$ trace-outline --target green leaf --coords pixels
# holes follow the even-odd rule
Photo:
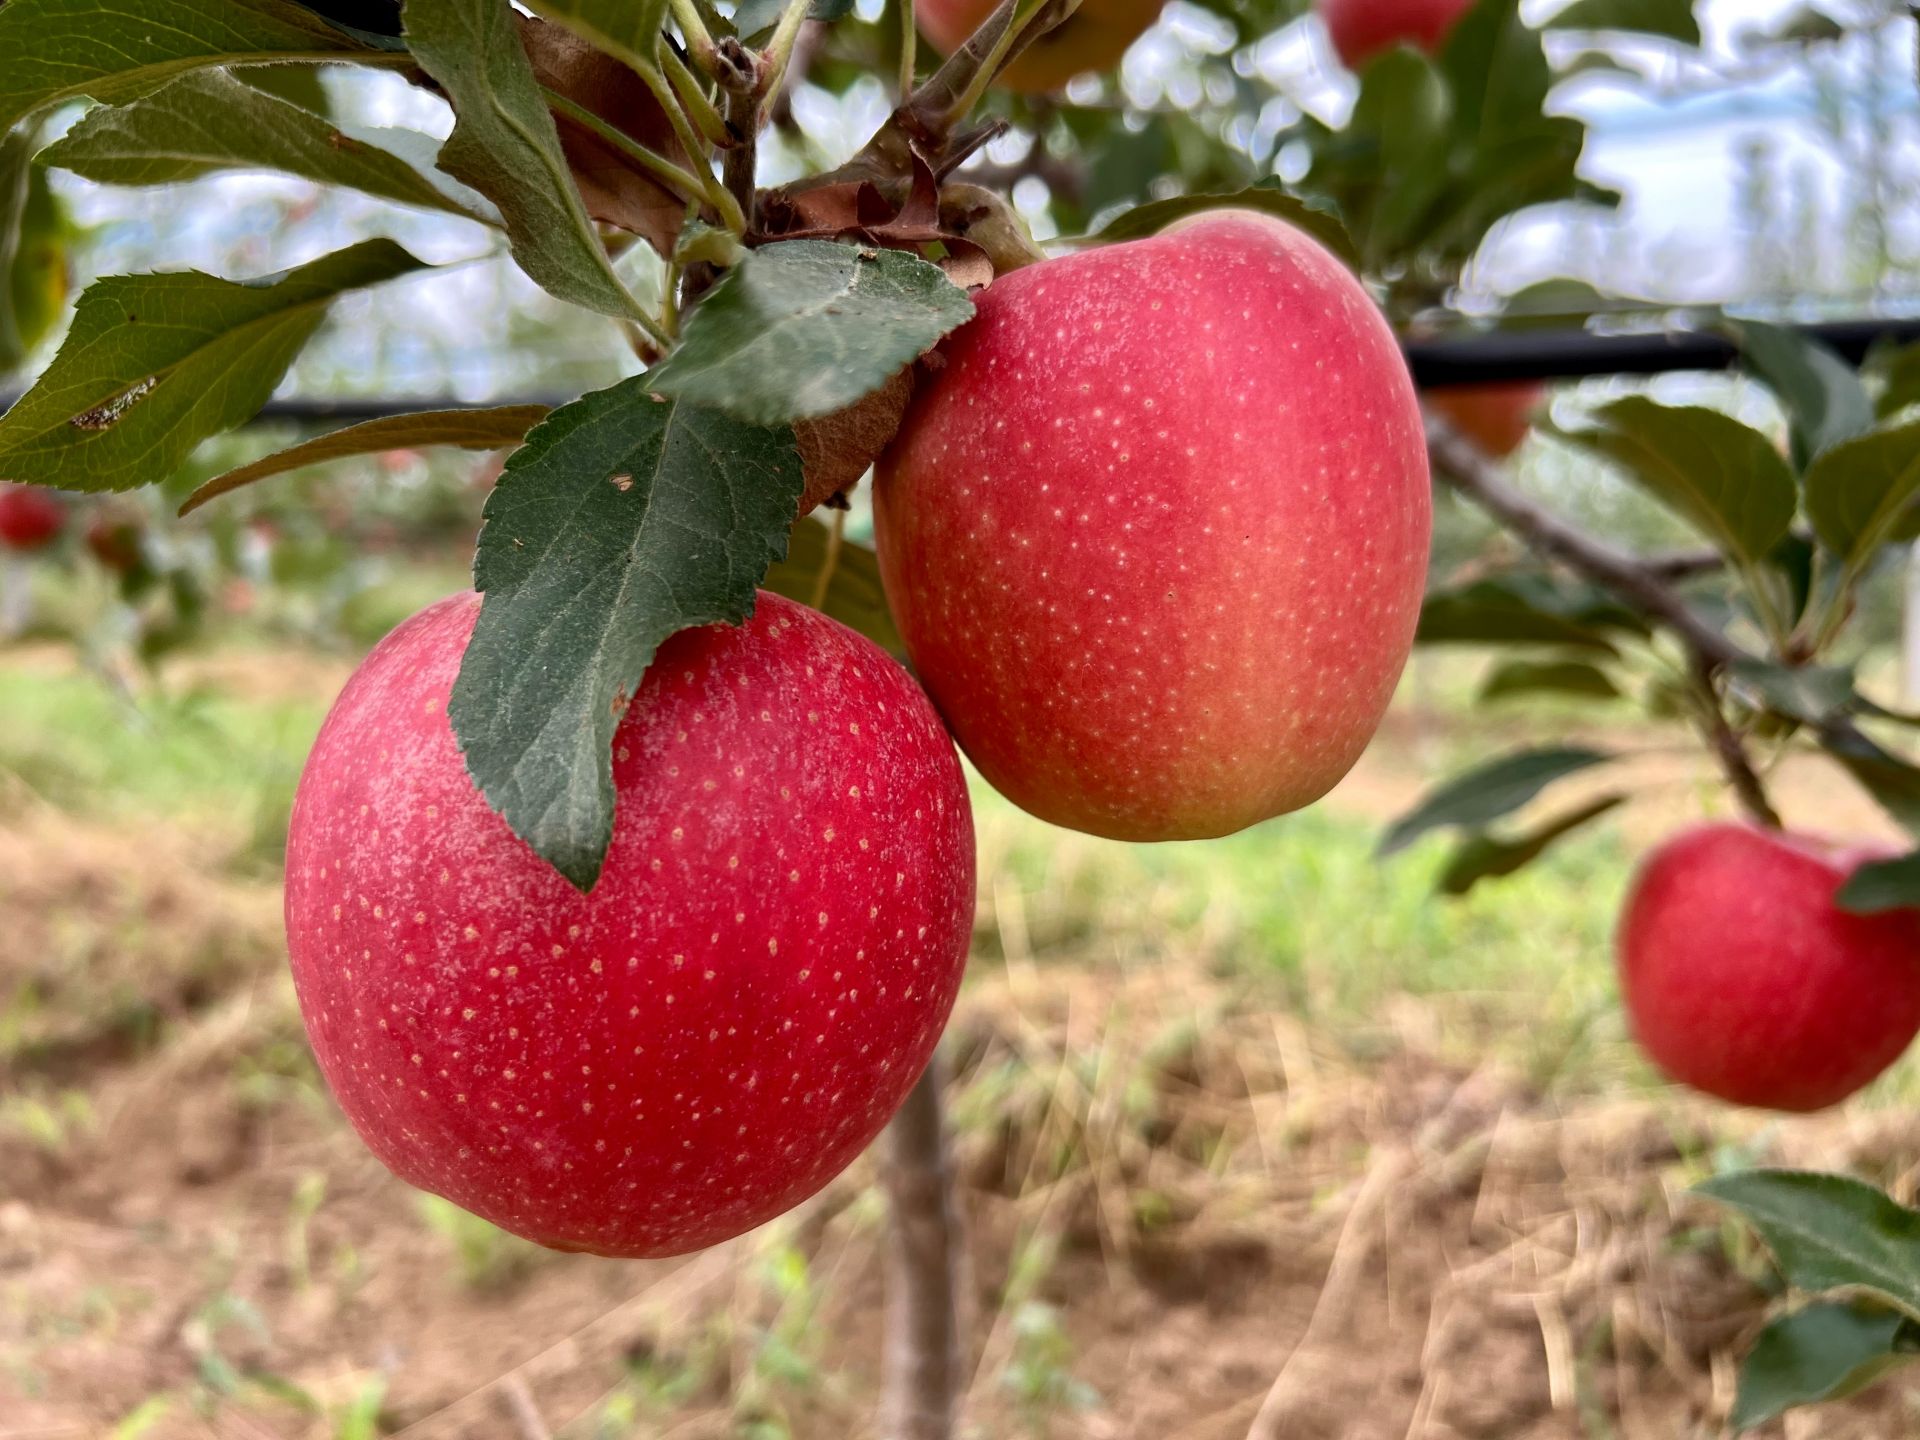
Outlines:
[[[1737,1434],[1772,1421],[1790,1408],[1851,1397],[1912,1358],[1916,1323],[1898,1312],[1857,1303],[1816,1302],[1771,1322],[1760,1334],[1743,1365],[1729,1424]]]
[[[1532,283],[1507,297],[1497,322],[1501,329],[1581,327],[1591,317],[1627,307],[1618,298],[1602,292],[1584,280],[1558,277]]]
[[[1235,192],[1182,195],[1138,205],[1121,213],[1097,232],[1073,243],[1102,245],[1150,236],[1181,220],[1214,210],[1250,210],[1289,222],[1313,237],[1348,263],[1356,263],[1358,253],[1352,236],[1337,214],[1320,203],[1288,193],[1275,184],[1261,183]]]
[[[679,347],[650,372],[651,388],[661,394],[722,411],[750,424],[773,425],[834,414],[874,391],[974,314],[971,299],[937,266],[903,251],[858,247],[821,239],[776,243],[750,252],[715,286],[689,320]]]
[[[1576,0],[1546,21],[1549,28],[1606,32],[1637,32],[1675,41],[1688,46],[1699,47],[1702,37],[1693,9],[1693,0]]]
[[[1876,405],[1876,412],[1882,420],[1891,417],[1910,406],[1920,404],[1920,342],[1890,349],[1876,356],[1873,364],[1883,383]]]
[[[741,0],[734,13],[734,26],[741,39],[752,42],[772,30],[786,6],[786,0]],[[837,21],[853,11],[853,0],[814,0],[808,11],[810,19],[826,22]]]
[[[1366,66],[1360,92],[1345,131],[1376,168],[1373,180],[1356,200],[1367,257],[1373,269],[1428,240],[1422,224],[1455,177],[1447,156],[1452,144],[1453,94],[1429,58],[1408,46],[1397,46]]]
[[[23,356],[30,356],[56,329],[63,315],[70,284],[70,248],[78,232],[62,199],[54,192],[45,169],[34,165],[28,175],[25,197],[14,233],[10,270],[0,270],[0,329],[10,332],[10,342],[20,344]],[[0,354],[0,372],[7,368],[5,356]]]
[[[1905,855],[1859,865],[1836,894],[1836,903],[1840,908],[1854,913],[1869,914],[1920,906],[1920,850]]]
[[[1551,783],[1614,758],[1611,753],[1584,747],[1570,746],[1522,750],[1478,766],[1431,790],[1414,809],[1395,822],[1379,847],[1382,855],[1394,854],[1431,829],[1446,827],[1479,828],[1526,805]]]
[[[817,608],[898,656],[905,656],[904,644],[898,632],[880,580],[877,555],[868,547],[843,538],[838,547],[823,598],[820,593],[820,580],[833,547],[831,528],[816,517],[808,516],[793,528],[786,557],[770,569],[762,583],[763,588]]]
[[[1718,411],[1696,406],[1671,407],[1632,395],[1596,410],[1594,429],[1560,432],[1567,441],[1614,464],[1713,541],[1717,547],[1744,566],[1757,566],[1787,532],[1798,503],[1793,474],[1765,435]]]
[[[388,66],[408,64],[406,55],[375,50],[289,0],[62,0],[8,0],[0,12],[0,134],[38,110],[82,96],[113,104],[152,90],[182,73],[211,66],[350,60],[357,63]]]
[[[420,270],[423,264],[390,240],[369,240],[278,275],[236,282],[195,272],[107,277],[85,291],[61,349],[39,382],[0,419],[0,477],[85,491],[124,490],[165,480],[201,440],[248,420],[261,408],[340,294]]]
[[[317,182],[340,185],[404,204],[475,218],[404,160],[346,135],[318,115],[244,83],[225,71],[210,70],[187,75],[130,104],[94,109],[65,136],[42,152],[41,160],[98,182],[137,186],[169,184],[224,170],[260,168],[281,171]]]
[[[1790,420],[1794,463],[1804,469],[1814,456],[1836,444],[1856,437],[1872,429],[1875,417],[1872,402],[1856,371],[1829,346],[1799,331],[1749,320],[1726,320],[1721,326],[1740,346],[1744,365],[1777,395]]]
[[[330,120],[333,114],[331,99],[322,79],[323,67],[316,65],[248,66],[244,72],[244,83],[275,97]]]
[[[1611,631],[1645,635],[1641,620],[1593,587],[1566,582],[1547,574],[1518,574],[1477,581],[1464,587],[1431,593],[1424,602],[1416,635],[1416,643],[1518,644],[1539,643],[1616,653]]]
[[[23,365],[33,347],[16,311],[11,282],[23,243],[33,169],[32,162],[37,137],[32,131],[25,129],[0,136],[0,279],[8,282],[0,291],[0,375]]]
[[[641,376],[560,407],[528,435],[487,503],[474,570],[484,604],[450,701],[450,717],[476,783],[517,834],[583,892],[595,884],[611,837],[614,805],[610,748],[621,713],[661,642],[687,626],[742,620],[752,611],[757,584],[784,552],[802,488],[801,462],[791,430],[765,430],[648,393]]]
[[[1521,695],[1548,693],[1595,699],[1619,699],[1622,693],[1605,671],[1590,662],[1575,660],[1533,661],[1520,659],[1503,662],[1494,669],[1480,691],[1479,699],[1484,702]]]
[[[478,191],[499,208],[515,260],[534,281],[556,297],[604,314],[643,321],[649,318],[619,280],[565,162],[554,121],[520,40],[507,0],[405,0],[406,37],[417,60],[446,91],[455,108],[456,125],[439,154],[439,167]]]
[[[1788,1284],[1810,1294],[1844,1291],[1868,1294],[1920,1319],[1920,1212],[1908,1209],[1867,1184],[1845,1176],[1798,1171],[1764,1169],[1714,1177],[1696,1186],[1697,1192],[1741,1213],[1772,1252]]]
[[[1825,451],[1810,464],[1805,477],[1807,515],[1821,541],[1855,572],[1866,564],[1882,544],[1913,538],[1920,527],[1920,508],[1914,504],[1920,493],[1920,421],[1873,431]]]
[[[528,431],[549,413],[546,406],[534,404],[421,412],[381,418],[338,429],[221,474],[197,487],[178,511],[185,515],[214,499],[263,479],[308,466],[346,457],[383,452],[390,449],[450,446],[471,450],[498,450],[519,446]]]
[[[528,0],[528,9],[567,28],[604,53],[615,56],[630,66],[642,67],[654,65],[668,0]]]
[[[1480,831],[1466,836],[1449,859],[1438,880],[1439,892],[1452,896],[1464,895],[1483,879],[1509,876],[1536,860],[1557,840],[1611,811],[1625,801],[1625,795],[1610,794],[1517,836],[1503,837]]]
[[[1811,725],[1819,725],[1832,717],[1853,710],[1858,704],[1852,668],[1841,666],[1788,667],[1761,659],[1742,659],[1727,667],[1730,678],[1741,688],[1756,696],[1766,710]]]
[[[1479,0],[1450,31],[1440,51],[1440,67],[1454,95],[1457,115],[1454,135],[1468,150],[1484,151],[1515,131],[1538,127],[1553,78],[1538,33],[1529,28],[1520,16],[1518,0]]]
[[[1841,763],[1895,821],[1910,834],[1920,836],[1920,769],[1886,750],[1857,730],[1823,730],[1819,738],[1822,746]]]

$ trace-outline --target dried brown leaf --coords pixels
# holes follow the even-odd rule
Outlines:
[[[899,428],[914,391],[914,366],[909,366],[895,375],[886,385],[844,410],[815,420],[796,422],[794,429],[802,459],[805,487],[799,513],[805,515],[838,494],[851,490],[893,439]]]
[[[663,109],[642,81],[620,61],[604,54],[562,26],[520,16],[521,39],[540,83],[579,105],[674,164],[689,165]],[[671,253],[686,211],[686,202],[630,159],[621,149],[567,116],[555,114],[564,153],[591,218],[641,236],[664,256]]]

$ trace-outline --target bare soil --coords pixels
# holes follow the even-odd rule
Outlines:
[[[1255,990],[1188,962],[1121,970],[1090,956],[1077,965],[981,964],[949,1038],[957,1072],[951,1099],[970,1238],[971,1435],[1239,1440],[1261,1411],[1296,1440],[1671,1440],[1716,1434],[1732,1398],[1734,1361],[1767,1306],[1764,1259],[1683,1194],[1713,1146],[1752,1133],[1781,1161],[1856,1169],[1912,1191],[1920,1136],[1901,1116],[1855,1110],[1769,1128],[1664,1095],[1559,1107],[1498,1070],[1437,1060],[1418,1014],[1382,1016],[1396,1043],[1364,1056],[1299,1026]],[[221,836],[84,822],[0,790],[0,1440],[385,1437],[527,1440],[630,1436],[827,1440],[870,1434],[882,1337],[883,1207],[867,1160],[771,1230],[687,1260],[635,1265],[536,1252],[482,1231],[451,1233],[361,1148],[320,1087],[302,1042],[281,948],[277,886],[229,862]],[[1772,1430],[1793,1440],[1914,1434],[1920,1393],[1893,1383]],[[1417,737],[1400,737],[1344,787],[1336,803],[1374,814],[1402,806],[1417,779]]]

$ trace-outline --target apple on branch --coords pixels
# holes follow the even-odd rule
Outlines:
[[[949,339],[877,472],[874,513],[883,581],[915,668],[970,757],[1001,792],[1040,818],[1112,838],[1147,840],[1217,837],[1314,801],[1346,773],[1376,730],[1409,652],[1426,575],[1431,516],[1427,454],[1416,395],[1393,333],[1354,275],[1307,234],[1268,215],[1216,210],[1149,238],[1049,261],[1004,276],[979,298],[977,317]]]
[[[1448,421],[1483,452],[1494,459],[1505,459],[1517,451],[1527,438],[1535,419],[1547,404],[1547,387],[1536,380],[1451,387],[1429,391],[1424,398],[1428,407]]]
[[[1867,1084],[1899,1057],[1920,1029],[1920,911],[1904,909],[1860,915],[1839,909],[1834,896],[1859,865],[1887,855],[1739,823],[1716,823],[1687,830],[1648,856],[1633,885],[1617,938],[1620,977],[1634,1034],[1653,1062],[1673,1079],[1733,1103],[1799,1112],[1835,1105]]]
[[[510,831],[470,779],[445,708],[481,602],[471,593],[440,602],[402,625],[359,667],[324,724],[298,789],[289,840],[286,915],[294,978],[312,1045],[335,1096],[370,1148],[401,1177],[543,1245],[625,1257],[697,1250],[758,1226],[818,1190],[866,1146],[901,1102],[929,1059],[958,987],[975,905],[973,831],[965,782],[950,740],[910,676],[878,647],[815,611],[763,592],[748,623],[684,630],[661,647],[614,735],[616,820],[600,883],[583,896]]]
[[[1436,52],[1461,18],[1473,8],[1474,0],[1319,0],[1319,12],[1338,58],[1351,70],[1360,70],[1372,57],[1403,43],[1429,53]]]
[[[1020,93],[1044,93],[1058,90],[1080,73],[1115,70],[1130,47],[1157,20],[1166,0],[1085,0],[1065,21],[1031,40],[1022,54],[997,77],[997,84]],[[921,31],[944,55],[958,50],[996,9],[999,0],[917,0],[914,13]]]
[[[30,486],[0,484],[0,546],[18,551],[34,551],[50,545],[64,530],[67,514],[62,505],[47,491]]]

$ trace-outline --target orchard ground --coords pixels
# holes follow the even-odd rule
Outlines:
[[[1609,727],[1602,711],[1557,711],[1564,730],[1635,750],[1654,796],[1520,875],[1452,903],[1430,893],[1444,844],[1382,863],[1372,853],[1382,825],[1433,780],[1527,732],[1528,711],[1468,713],[1480,660],[1428,652],[1405,681],[1379,743],[1322,806],[1221,843],[1133,848],[1044,828],[977,786],[982,876],[971,970],[948,1040],[971,1261],[974,1434],[1238,1440],[1275,1382],[1297,1437],[1684,1437],[1716,1434],[1740,1355],[1774,1286],[1765,1256],[1684,1190],[1716,1169],[1763,1160],[1855,1171],[1910,1199],[1920,1167],[1920,1064],[1909,1058],[1842,1111],[1785,1121],[1687,1099],[1657,1083],[1627,1041],[1612,982],[1611,928],[1633,856],[1716,800],[1712,778],[1676,737]],[[878,1376],[884,1207],[867,1160],[774,1227],[686,1261],[626,1264],[541,1252],[402,1186],[356,1141],[325,1094],[301,1037],[280,932],[279,862],[287,805],[312,734],[353,660],[238,636],[177,666],[137,711],[55,646],[0,651],[0,1438],[367,1437],[840,1437],[868,1433]],[[1799,1439],[1907,1434],[1920,1416],[1920,1381],[1898,1380],[1762,1433]],[[1823,829],[1882,834],[1885,822],[1826,767],[1781,775],[1782,806]]]

